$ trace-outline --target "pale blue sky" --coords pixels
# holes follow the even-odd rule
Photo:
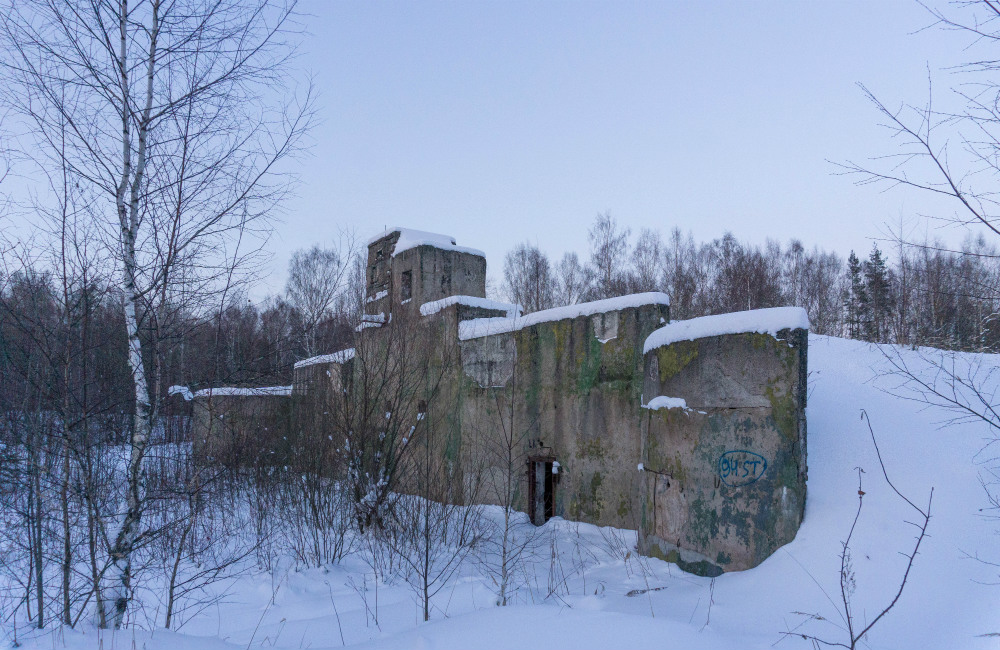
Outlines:
[[[873,109],[854,84],[863,82],[890,104],[925,101],[929,65],[941,95],[951,81],[942,69],[963,59],[964,38],[935,29],[918,31],[932,22],[928,12],[913,0],[637,2],[503,1],[402,2],[302,0],[307,30],[299,63],[314,76],[320,122],[311,137],[313,153],[295,166],[302,180],[269,247],[274,253],[256,296],[281,289],[289,256],[295,249],[333,241],[340,228],[353,229],[363,241],[387,224],[443,232],[487,253],[491,276],[501,273],[504,253],[522,240],[536,243],[556,261],[567,250],[588,251],[587,230],[598,212],[608,211],[636,234],[643,227],[690,230],[698,240],[711,240],[728,230],[750,242],[795,238],[846,254],[852,247],[866,252],[886,221],[949,208],[919,195],[854,186],[828,163],[895,152]]]
[[[272,286],[281,286],[290,250],[330,238],[339,225],[355,229],[363,239],[387,224],[451,233],[463,244],[486,250],[492,275],[501,271],[503,253],[521,240],[535,242],[556,259],[566,250],[587,251],[586,229],[599,211],[607,211],[636,232],[643,227],[691,229],[697,239],[712,239],[730,230],[746,241],[794,237],[835,250],[868,249],[881,224],[933,208],[921,197],[857,187],[837,175],[828,160],[858,159],[893,151],[874,111],[854,84],[862,81],[890,103],[923,100],[927,90],[927,64],[936,72],[961,58],[962,39],[935,29],[913,34],[931,22],[925,10],[912,1],[772,2],[315,2],[302,5],[310,16],[302,61],[315,75],[322,124],[314,132],[315,149],[303,168],[299,196],[289,204],[285,225],[275,240]]]

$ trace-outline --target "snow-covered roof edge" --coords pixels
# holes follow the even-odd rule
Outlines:
[[[455,295],[443,299],[427,302],[420,306],[420,313],[424,316],[430,316],[454,304],[459,304],[471,307],[503,311],[507,313],[507,318],[514,318],[520,314],[522,310],[521,306],[509,303],[500,302],[478,297],[463,295]]]
[[[169,387],[167,392],[168,396],[172,396],[176,394],[180,394],[185,401],[189,401],[193,398],[193,394],[187,386],[173,385]]]
[[[292,386],[272,386],[270,387],[252,387],[248,388],[234,387],[219,387],[203,389],[199,390],[194,393],[194,397],[242,396],[290,396],[292,393]]]
[[[671,323],[652,332],[644,343],[644,354],[653,349],[680,341],[693,340],[713,336],[744,333],[765,333],[773,336],[783,329],[809,329],[810,325],[806,311],[799,307],[777,307],[700,317]]]
[[[448,235],[399,227],[394,227],[385,230],[368,240],[367,244],[370,245],[386,237],[395,232],[399,232],[400,236],[396,243],[392,254],[396,255],[406,250],[425,245],[441,249],[466,253],[485,258],[485,252],[473,248],[457,246],[455,238]]]
[[[343,363],[355,357],[355,348],[348,348],[331,354],[320,355],[301,360],[296,362],[293,367],[297,369],[317,364],[330,363]]]
[[[463,340],[516,331],[540,323],[556,321],[650,305],[670,305],[670,300],[667,294],[659,292],[648,292],[559,307],[535,312],[522,316],[473,319],[459,323],[459,338]]]

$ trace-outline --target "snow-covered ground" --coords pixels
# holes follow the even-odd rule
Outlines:
[[[366,648],[812,648],[798,632],[840,643],[846,640],[839,611],[839,552],[857,508],[858,467],[863,468],[864,506],[852,546],[856,584],[854,611],[856,621],[870,620],[894,595],[914,539],[913,512],[893,494],[883,479],[861,410],[868,411],[891,479],[902,492],[922,507],[933,485],[934,499],[929,532],[897,607],[870,632],[867,642],[873,648],[997,648],[1000,643],[1000,598],[997,571],[967,557],[976,554],[1000,562],[997,524],[981,517],[988,504],[979,481],[981,450],[990,433],[983,426],[969,423],[939,428],[942,413],[882,392],[876,370],[885,365],[881,351],[865,343],[811,335],[808,420],[809,483],[805,520],[795,540],[755,569],[711,579],[688,575],[669,564],[627,553],[635,534],[555,519],[540,529],[530,557],[516,577],[513,606],[494,606],[496,587],[473,557],[433,600],[432,621],[423,623],[415,592],[404,582],[375,585],[368,565],[355,556],[327,569],[250,574],[229,585],[229,597],[192,618],[179,632],[133,629],[114,633],[85,626],[19,638],[28,648],[337,648],[345,645]],[[915,353],[902,351],[911,363],[921,363]]]

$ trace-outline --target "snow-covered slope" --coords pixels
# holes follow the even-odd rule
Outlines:
[[[996,648],[998,640],[983,635],[1000,631],[1000,587],[981,583],[996,582],[996,572],[966,556],[978,554],[1000,561],[995,524],[983,519],[979,510],[987,505],[978,477],[977,455],[988,433],[981,425],[965,424],[939,429],[941,414],[879,390],[889,382],[876,376],[885,359],[876,346],[814,335],[810,336],[808,429],[809,478],[806,517],[796,539],[755,569],[710,579],[691,576],[668,564],[627,553],[635,535],[556,519],[543,526],[531,559],[520,572],[514,607],[494,607],[495,587],[474,560],[435,598],[431,623],[422,623],[413,591],[405,584],[379,585],[377,595],[368,566],[354,557],[326,571],[259,573],[239,580],[226,603],[207,609],[177,633],[129,631],[103,646],[152,648],[225,647],[332,648],[345,645],[369,648],[772,648],[810,648],[812,644],[796,635],[803,632],[841,643],[845,638],[839,614],[838,554],[855,513],[858,497],[858,467],[863,468],[864,508],[854,537],[853,560],[857,586],[853,604],[856,621],[870,620],[893,596],[913,542],[912,511],[889,490],[881,474],[861,409],[868,411],[890,476],[900,490],[921,506],[935,487],[930,530],[898,606],[871,632],[868,641],[873,648]],[[97,647],[95,629],[27,639],[27,647]],[[921,363],[915,353],[902,351],[913,364]],[[822,616],[813,620],[797,612]]]

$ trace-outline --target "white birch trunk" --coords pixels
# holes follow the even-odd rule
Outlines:
[[[127,0],[120,0],[120,9],[122,106],[123,170],[116,197],[120,227],[122,264],[125,286],[124,315],[129,352],[128,359],[135,391],[135,411],[130,444],[130,455],[126,473],[126,511],[111,551],[111,565],[105,603],[105,621],[113,621],[116,629],[123,625],[131,594],[131,558],[139,535],[144,502],[143,461],[149,441],[152,422],[152,407],[139,334],[138,307],[142,298],[136,279],[139,273],[136,245],[139,221],[139,200],[144,178],[157,46],[159,0],[153,1],[146,75],[145,101],[138,128],[136,160],[134,170],[131,161],[130,108],[127,69]]]

